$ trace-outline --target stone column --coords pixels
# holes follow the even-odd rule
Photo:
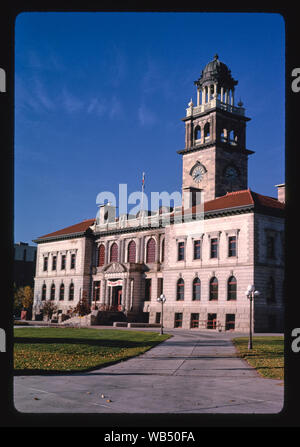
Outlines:
[[[112,287],[107,285],[106,288],[106,296],[105,303],[106,305],[110,305],[111,293],[111,291]]]
[[[127,278],[125,278],[123,279],[122,292],[122,305],[124,306],[124,310],[127,311]]]
[[[232,89],[231,93],[232,91],[231,98],[231,105],[234,106],[234,89]]]
[[[126,309],[128,313],[131,309],[130,308],[130,298],[131,300],[130,293],[130,286],[131,280],[128,276],[126,283]]]
[[[214,83],[214,91],[213,98],[216,99],[217,97],[217,83]]]
[[[125,258],[124,248],[125,244],[125,240],[123,239],[121,239],[120,242],[120,248],[119,261],[120,263],[124,262]]]
[[[200,104],[200,89],[198,86],[197,91],[197,106],[201,105]]]
[[[205,104],[206,101],[205,88],[206,87],[202,87],[202,104]]]
[[[225,103],[228,104],[228,91],[226,88],[225,93]]]
[[[109,243],[107,240],[105,243],[105,258],[104,262],[106,265],[109,261],[109,255],[108,251],[109,247]]]
[[[221,88],[220,101],[223,102],[224,102],[224,90],[223,85]]]
[[[140,242],[141,242],[140,238],[138,238],[136,244],[136,261],[137,263],[140,262],[140,244],[141,246]]]
[[[100,300],[100,304],[105,304],[105,298],[106,284],[106,280],[104,279],[102,280],[101,281],[101,291]]]
[[[156,248],[155,255],[155,262],[159,262],[160,256],[160,234],[156,234],[158,235],[155,235]]]
[[[145,262],[144,255],[144,244],[145,238],[143,235],[140,239],[140,262]]]

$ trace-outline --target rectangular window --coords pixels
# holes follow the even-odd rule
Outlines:
[[[71,262],[70,267],[71,269],[75,269],[75,261],[76,257],[75,259],[75,254],[71,254]]]
[[[234,330],[235,328],[235,314],[226,314],[225,329],[226,330]]]
[[[216,238],[212,238],[211,241],[211,258],[217,258],[218,256],[218,239]]]
[[[201,244],[200,240],[195,240],[194,243],[194,260],[199,259],[200,259],[201,255]]]
[[[191,322],[190,327],[193,328],[198,328],[199,326],[199,313],[192,313],[191,316]]]
[[[163,278],[158,278],[158,295],[159,297],[162,293],[163,295]]]
[[[228,256],[231,257],[235,257],[236,255],[236,236],[230,236],[228,240]]]
[[[57,258],[57,256],[53,256],[52,259],[52,270],[56,270]]]
[[[66,262],[66,255],[62,255],[61,258],[61,270],[65,270]]]
[[[100,297],[100,281],[94,281],[93,286],[93,301],[99,301]]]
[[[156,324],[160,324],[161,320],[161,312],[156,312],[155,321]]]
[[[176,328],[181,327],[182,327],[182,318],[183,314],[181,313],[175,313],[174,327]]]
[[[184,242],[179,242],[178,245],[178,261],[180,261],[184,260]]]
[[[214,329],[216,328],[216,324],[217,314],[213,313],[215,314],[209,313],[207,319],[207,329]]]
[[[44,257],[43,270],[43,271],[47,271],[48,269],[48,257]]]
[[[150,280],[149,278],[145,280],[145,301],[150,301],[151,299],[151,278]]]
[[[275,240],[274,236],[267,236],[267,257],[270,259],[274,259],[275,257]]]

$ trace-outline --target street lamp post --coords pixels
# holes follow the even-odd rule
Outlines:
[[[249,333],[248,350],[252,349],[253,348],[252,341],[252,330],[253,310],[253,306],[252,304],[254,300],[254,297],[256,297],[260,295],[260,292],[256,290],[254,285],[249,285],[246,292],[245,293],[247,297],[249,300],[250,305],[249,322]]]
[[[161,293],[160,297],[157,298],[157,301],[161,303],[161,322],[160,335],[164,334],[163,333],[163,306],[166,300],[166,297],[162,294]]]

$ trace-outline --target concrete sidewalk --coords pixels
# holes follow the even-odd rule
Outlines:
[[[237,358],[231,338],[239,335],[202,331],[166,330],[174,336],[142,355],[117,364],[87,373],[81,373],[69,375],[43,376],[19,376],[14,378],[14,401],[16,409],[21,412],[42,413],[197,413],[278,413],[282,410],[284,389],[282,381],[262,378],[243,360]]]

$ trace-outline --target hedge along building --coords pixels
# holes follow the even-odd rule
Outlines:
[[[255,153],[246,148],[246,124],[248,120],[242,103],[234,104],[234,94],[237,83],[227,66],[220,62],[217,55],[207,65],[195,83],[197,90],[197,105],[190,102],[183,120],[185,124],[185,147],[177,152],[182,156],[182,206],[171,209],[161,206],[157,212],[116,216],[115,207],[108,204],[101,206],[98,217],[41,237],[34,241],[38,244],[34,305],[37,313],[47,299],[53,300],[63,312],[73,307],[84,294],[98,310],[116,309],[129,321],[159,322],[161,308],[156,298],[163,292],[166,297],[164,308],[164,327],[198,328],[249,329],[249,302],[245,294],[248,285],[253,283],[262,294],[254,301],[254,331],[271,331],[282,330],[283,322],[284,236],[284,217],[285,185],[278,185],[278,199],[252,192],[248,187],[248,157]]]

